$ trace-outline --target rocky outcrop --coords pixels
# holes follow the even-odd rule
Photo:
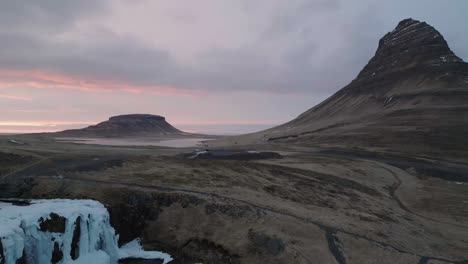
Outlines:
[[[59,263],[63,258],[63,253],[58,243],[56,242],[54,242],[54,245],[52,254],[51,263],[54,264]]]
[[[166,121],[164,117],[158,115],[142,114],[131,114],[127,115],[123,115],[111,117],[107,120],[98,124],[81,129],[67,130],[53,134],[56,136],[63,137],[109,137],[132,136],[156,136],[165,135],[182,134],[183,132],[174,127]]]
[[[79,244],[81,232],[81,216],[78,216],[75,221],[74,228],[71,245],[70,258],[71,256],[72,260],[76,260],[79,256],[78,246]]]
[[[151,195],[147,194],[129,193],[123,197],[123,201],[115,204],[109,205],[110,220],[111,224],[116,230],[119,235],[118,245],[120,246],[142,236],[145,229],[147,221],[156,221],[162,208],[171,206],[174,203],[178,203],[184,208],[192,204],[198,204],[202,201],[196,197],[177,194],[155,194]]]
[[[279,254],[283,251],[285,247],[283,241],[279,238],[275,236],[269,236],[265,234],[260,232],[256,232],[251,229],[249,229],[248,236],[249,240],[253,242],[255,246],[265,250],[271,254],[275,256]]]
[[[42,216],[39,220],[39,223],[40,231],[45,232],[65,233],[66,223],[66,218],[58,215],[58,214],[52,212],[49,216],[49,219],[44,219]]]
[[[359,74],[356,80],[357,81],[377,75],[406,70],[413,67],[424,66],[437,65],[449,63],[460,63],[463,61],[455,55],[450,49],[447,43],[441,34],[434,28],[426,23],[411,19],[405,19],[399,23],[393,31],[386,34],[379,42],[378,48],[374,56]]]
[[[221,246],[213,242],[206,239],[190,239],[184,244],[180,250],[183,255],[187,255],[192,258],[204,260],[204,263],[211,264],[240,264],[240,256],[231,253]]]
[[[1,239],[0,242],[0,264],[5,264],[5,259],[3,249],[3,245]]]

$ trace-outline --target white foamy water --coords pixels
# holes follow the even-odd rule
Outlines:
[[[155,251],[144,251],[137,239],[119,249],[117,243],[118,237],[109,222],[109,215],[107,210],[101,203],[91,200],[77,200],[55,199],[52,200],[32,200],[30,205],[20,206],[5,202],[0,202],[0,239],[3,250],[0,254],[0,263],[11,264],[16,264],[17,260],[25,255],[27,263],[42,264],[48,264],[52,262],[52,256],[54,248],[58,248],[63,254],[59,263],[66,264],[116,264],[119,259],[128,258],[163,259],[166,264],[173,259],[166,253]],[[51,212],[65,218],[65,228],[64,232],[41,231],[40,223],[52,218]],[[74,259],[72,257],[72,242],[78,219],[80,218],[80,232]]]

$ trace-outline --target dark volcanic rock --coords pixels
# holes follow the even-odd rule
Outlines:
[[[3,247],[1,239],[0,240],[0,264],[4,264],[5,262],[4,254],[3,251]]]
[[[248,236],[249,240],[253,242],[257,247],[264,249],[270,253],[271,254],[276,256],[277,255],[283,251],[284,251],[284,246],[285,248],[283,241],[275,236],[269,236],[265,234],[258,232],[254,232],[254,231],[250,229],[248,233]]]
[[[33,157],[29,156],[20,155],[12,153],[8,153],[0,152],[0,166],[8,166],[22,164],[32,161]]]
[[[456,74],[466,72],[466,66],[464,62],[452,52],[443,36],[433,27],[426,23],[411,19],[405,19],[399,23],[395,29],[380,39],[378,47],[375,54],[352,82],[341,90],[337,92],[337,96],[346,93],[352,96],[360,94],[366,94],[376,96],[377,98],[387,92],[389,87],[409,78],[415,78],[419,75],[438,76],[443,76],[451,72]],[[388,97],[383,99],[383,104],[386,105],[391,102]],[[398,99],[397,95],[394,99]]]
[[[202,200],[194,196],[174,193],[173,194],[157,193],[151,195],[144,193],[130,193],[125,195],[125,203],[121,203],[113,205],[108,208],[110,215],[110,220],[111,224],[119,235],[119,246],[120,246],[142,236],[144,230],[146,225],[146,221],[152,221],[157,219],[160,211],[165,207],[169,207],[174,203],[178,203],[182,208],[186,208],[193,204],[199,204]]]
[[[16,264],[27,264],[27,258],[25,250],[23,250],[23,254],[22,255],[16,262]]]
[[[75,260],[79,257],[79,249],[78,247],[80,238],[81,230],[81,218],[80,216],[76,218],[75,224],[75,228],[73,234],[70,254],[72,259]]]
[[[11,205],[20,206],[29,206],[31,204],[29,200],[15,199],[0,199],[0,202],[9,203],[13,204]]]
[[[157,208],[153,207],[153,205],[151,201],[146,200],[145,203],[142,198],[142,202],[137,204],[122,204],[115,205],[109,208],[110,218],[111,225],[116,229],[116,231],[119,235],[119,239],[118,244],[120,246],[133,240],[136,238],[141,237],[143,231],[147,220],[155,219],[158,214]]]
[[[63,257],[63,253],[60,248],[59,244],[56,241],[54,244],[54,248],[52,253],[51,262],[53,264],[55,264],[61,261]]]
[[[50,232],[63,233],[65,232],[66,224],[66,218],[54,213],[50,213],[50,219],[45,219],[41,217],[39,220],[40,231],[45,232]]]
[[[132,114],[128,115],[122,115],[109,118],[109,120],[102,122],[98,124],[81,129],[67,130],[61,132],[55,133],[56,136],[67,137],[106,137],[129,136],[139,136],[144,135],[148,136],[155,135],[162,135],[179,134],[184,133],[171,125],[162,116],[146,114]]]
[[[246,205],[238,206],[240,205],[232,205],[216,204],[210,203],[212,204],[206,204],[205,207],[205,213],[209,215],[210,215],[217,212],[227,215],[235,219],[238,219],[244,217],[245,213],[252,212],[252,208]]]
[[[163,260],[157,259],[138,259],[132,258],[130,259],[123,259],[119,260],[119,264],[163,264],[164,262]]]
[[[434,28],[426,23],[411,19],[405,19],[399,23],[393,31],[388,33],[379,41],[379,45],[374,57],[369,62],[360,73],[357,79],[369,77],[393,71],[400,71],[416,66],[438,64],[458,62],[463,62],[450,49],[447,43],[440,33]]]
[[[240,264],[240,258],[238,255],[230,253],[230,252],[220,245],[206,239],[189,239],[184,245],[181,249],[182,254],[190,257],[196,259],[204,259],[203,263],[208,264]]]

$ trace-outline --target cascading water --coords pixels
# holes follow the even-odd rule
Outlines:
[[[90,263],[99,264],[115,264],[122,258],[163,259],[165,264],[173,259],[165,253],[154,251],[144,251],[137,240],[125,245],[119,250],[117,243],[118,238],[109,222],[109,215],[107,210],[101,203],[91,200],[75,200],[55,199],[53,200],[33,200],[27,205],[17,205],[7,202],[0,202],[0,264],[15,264],[20,261],[30,264],[47,264],[51,263],[70,264]]]

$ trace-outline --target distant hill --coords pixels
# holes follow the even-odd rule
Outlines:
[[[442,35],[435,29],[426,23],[411,19],[407,19],[400,22],[397,27],[382,38],[374,56],[352,82],[318,105],[307,111],[288,123],[257,133],[241,136],[233,140],[246,143],[259,142],[267,142],[294,143],[310,145],[337,145],[349,147],[375,147],[398,151],[437,153],[448,151],[468,153],[468,63],[464,62],[452,52]]]
[[[164,117],[158,115],[142,114],[131,114],[127,115],[122,115],[110,117],[109,120],[81,129],[66,130],[61,132],[53,133],[54,136],[63,137],[113,137],[136,136],[156,136],[179,135],[189,134],[174,127],[166,121]]]

